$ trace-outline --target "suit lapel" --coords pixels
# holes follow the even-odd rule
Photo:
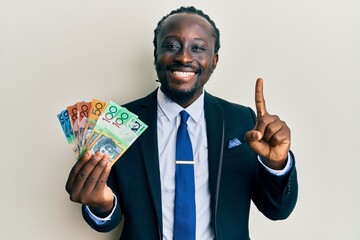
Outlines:
[[[140,147],[141,149],[145,167],[148,183],[152,198],[154,207],[156,212],[157,220],[159,224],[159,229],[161,235],[162,233],[162,217],[161,198],[161,194],[159,164],[158,154],[157,135],[157,102],[156,95],[157,91],[154,92],[144,99],[144,100],[141,104],[143,105],[143,109],[137,113],[142,121],[148,124],[148,128],[139,138]]]
[[[209,94],[205,93],[205,98],[204,105],[206,124],[207,131],[208,151],[209,175],[209,181],[211,198],[212,214],[214,220],[218,190],[217,190],[219,186],[218,177],[221,172],[219,172],[221,155],[221,147],[223,144],[222,140],[223,135],[224,117],[223,109],[219,103],[214,97]]]

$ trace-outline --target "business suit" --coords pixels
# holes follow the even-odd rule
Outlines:
[[[209,171],[209,181],[211,200],[212,223],[216,239],[248,239],[249,235],[248,228],[248,220],[251,198],[262,213],[271,219],[284,219],[290,214],[295,205],[297,197],[297,183],[295,166],[294,165],[287,175],[280,177],[273,176],[259,165],[256,155],[246,142],[235,148],[227,149],[228,141],[234,138],[243,140],[245,133],[253,128],[255,121],[255,116],[252,110],[246,107],[230,103],[205,93],[204,107],[207,130]],[[99,231],[109,231],[117,225],[123,213],[125,217],[124,229],[121,239],[161,239],[162,229],[161,195],[159,165],[157,141],[157,104],[156,91],[146,97],[124,105],[128,109],[138,115],[149,127],[118,161],[113,167],[108,183],[118,198],[119,206],[116,210],[111,221],[102,226],[96,226],[88,216],[84,211],[84,218],[92,227]]]

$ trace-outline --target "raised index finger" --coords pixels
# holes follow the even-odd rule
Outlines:
[[[262,78],[258,78],[256,82],[255,93],[255,101],[257,113],[257,116],[258,118],[264,116],[267,112],[264,98],[263,93],[263,80]]]

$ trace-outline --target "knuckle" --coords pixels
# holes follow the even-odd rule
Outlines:
[[[274,135],[272,138],[273,143],[276,144],[280,142],[280,140],[281,140],[279,135]]]
[[[101,184],[103,184],[107,182],[107,178],[101,178],[97,181]]]
[[[90,183],[94,183],[98,181],[99,180],[95,177],[91,175],[90,175],[88,179],[88,180]]]
[[[262,118],[258,119],[258,124],[263,125],[267,123],[265,118]]]
[[[82,171],[80,171],[78,175],[78,179],[83,180],[86,178],[86,174]]]
[[[75,194],[71,194],[70,193],[69,198],[72,202],[79,202],[79,197]]]
[[[276,134],[276,130],[274,128],[270,127],[266,129],[267,133],[268,134],[273,137],[276,137],[275,132]]]
[[[284,129],[288,132],[290,132],[290,128],[288,126],[285,121],[281,121],[283,129]]]

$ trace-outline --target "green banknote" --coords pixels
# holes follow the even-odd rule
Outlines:
[[[93,130],[90,136],[86,145],[80,155],[80,158],[83,154],[93,143],[100,135],[107,125],[111,125],[116,119],[117,114],[121,112],[124,108],[114,102],[110,101],[107,105],[106,109],[104,111],[99,117]]]
[[[110,156],[112,163],[115,163],[121,156],[142,133],[146,130],[148,126],[140,120],[139,121],[138,117],[126,109],[124,107],[117,115],[112,122],[105,127],[89,148],[93,154],[94,153],[99,151]]]

